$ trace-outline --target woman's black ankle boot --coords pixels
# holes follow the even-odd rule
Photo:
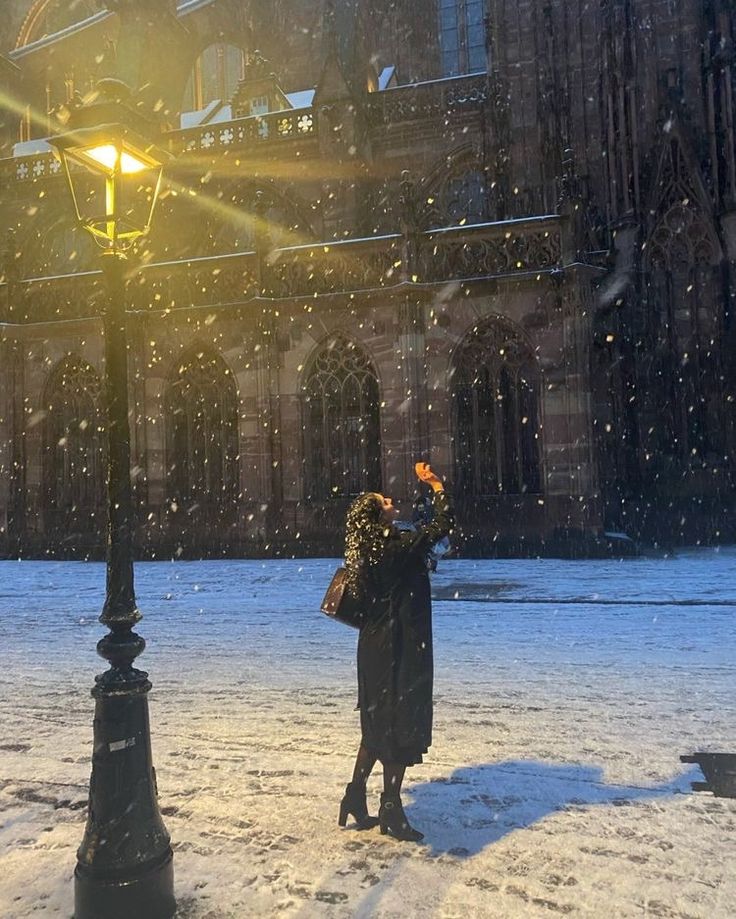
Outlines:
[[[368,815],[366,800],[366,787],[351,781],[346,787],[345,794],[340,805],[338,824],[343,828],[346,824],[348,815],[352,814],[355,819],[357,828],[361,830],[368,829],[376,826],[379,822],[378,818]]]
[[[382,793],[379,814],[379,821],[380,833],[384,835],[389,834],[400,840],[418,842],[424,838],[424,834],[411,827],[405,815],[399,795]]]

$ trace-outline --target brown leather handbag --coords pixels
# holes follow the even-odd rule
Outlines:
[[[352,596],[347,590],[347,570],[343,567],[338,567],[328,587],[321,604],[321,611],[331,618],[354,628],[360,628],[363,623],[365,617],[363,605]]]

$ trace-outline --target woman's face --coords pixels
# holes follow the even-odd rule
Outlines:
[[[393,503],[393,498],[379,494],[376,495],[381,503],[381,510],[382,522],[387,523],[392,523],[399,515],[399,510]]]

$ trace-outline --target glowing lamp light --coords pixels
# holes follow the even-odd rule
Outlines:
[[[124,175],[133,174],[152,167],[152,164],[145,162],[137,156],[124,150],[122,152],[112,144],[105,144],[88,150],[80,151],[80,156],[93,160],[112,172],[117,170]]]
[[[87,230],[103,249],[124,250],[149,230],[160,188],[163,165],[171,157],[168,153],[125,124],[114,123],[82,128],[48,139],[63,167],[79,224]]]

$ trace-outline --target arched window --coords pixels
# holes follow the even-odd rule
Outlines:
[[[90,365],[77,358],[67,358],[53,373],[47,388],[43,464],[48,529],[55,532],[80,533],[101,532],[105,524],[103,426],[101,406],[101,384],[98,375]]]
[[[244,54],[242,48],[223,42],[210,44],[196,60],[185,90],[182,111],[198,111],[217,99],[226,103],[232,99],[239,81],[244,77]]]
[[[174,378],[169,382],[165,397],[165,415],[167,427],[167,469],[169,498],[175,511],[195,518],[217,521],[231,519],[235,512],[238,493],[238,461],[237,394],[234,379],[229,369],[218,355],[202,350],[192,354],[181,363]]]
[[[496,320],[475,328],[458,349],[452,373],[452,387],[456,426],[455,447],[458,493],[466,497],[504,494],[539,493],[541,489],[538,405],[538,376],[533,353],[517,334]]]
[[[309,497],[316,500],[324,500],[331,497],[356,495],[366,491],[379,491],[381,486],[380,450],[379,388],[376,374],[368,357],[360,347],[339,335],[327,343],[314,359],[304,384],[305,410],[304,414],[305,456]]]
[[[439,28],[442,74],[448,76],[485,71],[487,66],[485,44],[485,29],[483,0],[438,0]]]

